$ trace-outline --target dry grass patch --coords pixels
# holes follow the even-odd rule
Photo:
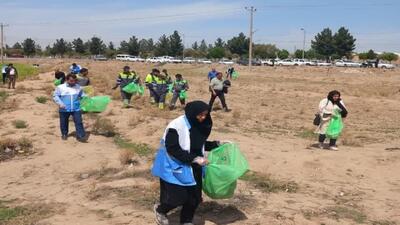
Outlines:
[[[18,155],[22,156],[26,156],[30,155],[34,153],[33,148],[33,141],[25,137],[22,138],[16,140],[7,138],[8,139],[0,139],[0,161],[2,161],[10,159]]]
[[[28,125],[26,121],[20,120],[15,120],[13,121],[12,122],[13,126],[18,129],[24,129],[28,127]]]
[[[130,117],[128,123],[129,127],[134,128],[138,125],[144,122],[145,122],[145,118],[143,116],[139,115],[134,115]]]
[[[43,104],[45,104],[48,100],[48,98],[44,96],[40,96],[36,97],[36,102]]]
[[[155,151],[155,149],[151,148],[148,144],[142,143],[133,143],[126,139],[120,136],[115,136],[114,141],[115,144],[120,148],[125,149],[125,150],[134,152],[135,153],[132,155],[137,155],[143,157],[148,157],[153,155]]]
[[[249,171],[239,179],[243,180],[249,183],[256,188],[264,192],[278,192],[282,191],[292,193],[296,193],[299,188],[298,184],[292,181],[283,181],[273,178],[271,178],[271,176],[252,171]]]
[[[92,133],[95,135],[101,135],[107,137],[115,137],[113,136],[117,135],[117,129],[114,124],[110,119],[104,118],[98,117],[100,118],[97,118],[92,126]]]

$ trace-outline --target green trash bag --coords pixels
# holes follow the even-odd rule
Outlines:
[[[343,123],[341,115],[337,111],[332,117],[327,128],[326,132],[326,136],[331,139],[337,139],[340,135],[343,129]]]
[[[111,100],[109,96],[96,96],[92,97],[83,97],[80,103],[81,110],[84,112],[101,112],[105,111],[108,105]]]
[[[241,153],[237,145],[233,143],[229,143],[218,147],[210,152],[208,156],[209,164],[206,166],[205,175],[203,182],[203,190],[209,198],[218,199],[226,199],[232,197],[236,188],[236,183],[238,178],[242,176],[248,169],[248,163],[244,156]]]
[[[131,94],[138,92],[138,89],[139,85],[133,82],[130,83],[121,89],[125,92]]]
[[[185,90],[181,90],[183,91],[180,91],[179,98],[182,99],[187,99],[188,96],[186,91]]]
[[[169,84],[168,87],[168,92],[172,92],[173,91],[173,87],[174,85],[173,84]]]
[[[144,89],[145,91],[144,86],[140,85],[139,85],[138,86],[137,93],[142,96],[144,95]]]
[[[61,84],[62,79],[55,79],[53,83],[54,83],[55,87],[56,86],[62,85]]]
[[[235,79],[237,79],[239,77],[239,73],[235,71],[232,73],[232,78]]]

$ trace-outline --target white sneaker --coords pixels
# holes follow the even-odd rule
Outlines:
[[[155,215],[156,219],[156,223],[159,225],[169,225],[169,222],[167,216],[164,214],[157,212],[157,209],[159,205],[157,204],[155,204],[153,208]]]
[[[324,149],[324,144],[323,143],[319,143],[318,146],[320,149]]]
[[[330,146],[329,149],[334,151],[338,151],[338,147],[336,146]]]

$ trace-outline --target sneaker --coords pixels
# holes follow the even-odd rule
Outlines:
[[[336,146],[330,146],[329,149],[334,151],[338,151],[338,147]]]
[[[318,146],[320,149],[324,149],[324,144],[323,143],[319,143]]]
[[[66,135],[62,135],[62,140],[67,140],[68,138],[68,136]]]
[[[227,112],[231,112],[231,109],[225,108],[224,111]]]
[[[192,223],[182,223],[182,225],[195,225]]]
[[[76,138],[78,142],[85,143],[89,142],[87,141],[89,140],[85,137],[78,137]]]
[[[169,225],[169,223],[168,219],[166,215],[158,212],[157,209],[159,205],[157,204],[155,204],[153,208],[153,210],[155,214],[156,219],[156,223],[159,225]]]

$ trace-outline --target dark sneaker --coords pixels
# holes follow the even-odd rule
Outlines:
[[[88,138],[84,137],[78,137],[76,138],[78,142],[85,143],[86,143],[88,142]]]
[[[68,136],[66,135],[62,135],[62,140],[67,140],[68,138]]]
[[[166,215],[158,212],[157,209],[159,205],[157,204],[155,204],[153,208],[155,215],[156,219],[156,223],[159,225],[169,225],[169,223],[168,219]]]
[[[224,111],[227,112],[231,112],[231,109],[225,108]]]

